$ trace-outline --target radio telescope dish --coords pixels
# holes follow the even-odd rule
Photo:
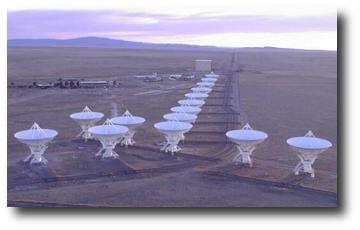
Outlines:
[[[191,88],[191,92],[192,91],[195,93],[207,93],[207,94],[211,92],[212,90],[212,88],[206,87],[193,87],[195,88]]]
[[[287,144],[293,149],[297,152],[297,156],[300,158],[300,162],[296,166],[294,170],[295,175],[298,175],[301,170],[305,173],[310,173],[313,178],[315,177],[315,173],[312,167],[312,165],[318,157],[320,153],[321,153],[333,146],[328,140],[316,137],[312,132],[313,131],[309,131],[302,137],[295,137],[287,139]]]
[[[176,121],[167,121],[165,122],[160,122],[155,124],[154,126],[160,133],[164,134],[167,142],[161,149],[161,151],[170,152],[173,157],[174,153],[180,151],[181,149],[178,145],[179,141],[183,138],[183,134],[189,131],[193,126],[189,123],[182,122]]]
[[[219,76],[219,75],[214,73],[214,72],[209,73],[211,74],[205,74],[205,77],[212,78],[218,78]]]
[[[204,93],[189,93],[185,94],[185,98],[186,97],[190,99],[198,99],[202,100],[207,98],[209,95]]]
[[[89,132],[97,139],[101,142],[102,146],[102,147],[96,154],[96,156],[102,156],[102,158],[118,158],[119,156],[114,150],[114,149],[117,143],[118,144],[128,131],[129,130],[127,127],[113,124],[110,119],[107,119],[103,125],[95,126],[89,128]]]
[[[226,135],[231,141],[235,143],[239,151],[239,153],[235,156],[233,160],[236,164],[240,162],[240,163],[249,164],[251,168],[253,165],[251,158],[251,153],[255,150],[256,146],[257,145],[264,141],[268,136],[265,132],[260,131],[256,130],[253,130],[248,123],[241,129],[237,130],[232,130],[227,132]]]
[[[200,107],[206,103],[202,100],[194,99],[186,99],[184,100],[179,100],[178,103],[183,106],[191,106]]]
[[[50,129],[43,129],[36,123],[34,123],[32,127],[28,130],[25,130],[15,133],[15,138],[22,143],[27,145],[30,149],[31,153],[30,154],[24,161],[24,162],[28,162],[31,164],[39,164],[41,163],[46,164],[47,162],[46,158],[43,157],[43,153],[44,154],[49,142],[53,140],[58,134],[58,132],[54,130]]]
[[[176,121],[188,123],[194,123],[196,121],[197,117],[195,114],[183,113],[168,113],[163,116],[164,119],[170,121]],[[183,141],[185,140],[185,136],[183,135],[187,132],[185,132],[181,135],[181,139],[179,139]]]
[[[202,87],[209,87],[210,88],[214,86],[216,84],[209,82],[199,82],[198,81],[197,86]]]
[[[104,114],[99,112],[95,112],[91,111],[89,107],[87,105],[83,110],[82,112],[74,113],[70,115],[71,120],[72,119],[80,125],[82,131],[77,135],[77,137],[81,137],[85,139],[85,141],[92,138],[91,134],[88,131],[88,129],[94,125],[100,120],[101,120],[104,115]]]
[[[135,142],[133,139],[133,137],[136,132],[136,128],[143,124],[145,122],[145,118],[137,116],[133,116],[127,109],[126,112],[121,116],[113,118],[111,120],[114,124],[119,125],[123,125],[129,128],[129,130],[124,137],[120,143],[122,145],[126,146],[135,144]]]
[[[215,83],[217,80],[217,78],[213,78],[205,77],[201,79],[202,82],[206,82]]]
[[[201,108],[192,106],[175,106],[177,107],[172,107],[170,110],[173,112],[178,113],[182,113],[195,114],[196,115],[201,112]]]
[[[170,121],[177,121],[189,123],[194,123],[196,121],[197,117],[195,114],[183,113],[168,113],[163,116],[164,119]]]

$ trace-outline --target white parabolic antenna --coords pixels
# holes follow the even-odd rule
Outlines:
[[[188,93],[184,95],[186,96],[185,97],[192,99],[200,99],[200,100],[202,99],[206,99],[209,95],[205,93]]]
[[[160,133],[164,134],[167,142],[161,149],[161,151],[170,152],[173,156],[175,152],[177,152],[181,150],[181,149],[178,145],[179,142],[182,138],[184,133],[189,131],[193,126],[189,123],[176,121],[167,121],[165,122],[160,122],[155,124],[154,126]]]
[[[227,132],[226,135],[230,140],[236,144],[239,151],[239,153],[234,157],[233,161],[236,163],[242,163],[249,164],[251,168],[253,164],[252,162],[251,155],[254,150],[255,150],[256,146],[257,145],[264,141],[268,136],[265,132],[260,131],[252,129],[249,124],[246,124],[242,129],[236,130],[232,130]]]
[[[201,108],[192,106],[176,106],[169,109],[173,112],[178,113],[185,113],[194,114],[196,115],[201,112]]]
[[[103,125],[96,126],[89,128],[89,132],[97,139],[101,142],[102,146],[102,147],[96,154],[96,156],[102,156],[102,158],[118,158],[119,156],[118,154],[114,152],[114,149],[117,143],[119,143],[121,140],[129,130],[127,127],[113,124],[110,119],[107,119]]]
[[[95,112],[91,111],[89,107],[87,105],[83,110],[82,112],[74,113],[70,115],[71,120],[72,119],[80,125],[82,131],[77,135],[77,137],[81,137],[85,139],[85,141],[86,141],[91,138],[92,138],[90,132],[89,134],[88,129],[94,125],[100,120],[103,118],[104,114],[99,112]]]
[[[45,163],[43,164],[47,163],[47,161],[43,156],[47,147],[48,143],[54,139],[58,134],[58,132],[54,130],[50,129],[43,129],[36,123],[34,123],[32,127],[28,130],[25,130],[15,133],[15,138],[22,143],[27,144],[31,151],[31,154],[23,161],[26,162],[30,162],[30,164]]]
[[[195,114],[181,113],[168,113],[163,116],[164,119],[170,121],[178,121],[188,123],[194,123],[196,121],[197,117]],[[185,139],[184,133],[183,132],[181,139],[183,142]]]
[[[194,99],[185,99],[184,100],[180,100],[177,102],[181,105],[190,106],[200,107],[206,103],[202,100]]]
[[[215,78],[203,77],[205,78],[201,78],[202,83],[203,82],[207,82],[214,83],[218,80]]]
[[[133,116],[127,109],[124,114],[121,116],[113,118],[111,120],[114,124],[119,125],[123,125],[129,128],[129,130],[120,143],[122,145],[126,146],[135,144],[135,142],[133,139],[134,135],[136,132],[136,128],[143,124],[145,122],[145,118],[137,116]]]
[[[315,137],[312,131],[308,131],[305,136],[301,137],[295,137],[287,139],[287,144],[291,146],[297,153],[298,157],[300,158],[300,162],[296,166],[294,170],[295,175],[298,175],[302,169],[305,173],[310,173],[313,178],[315,175],[312,165],[315,161],[319,155],[321,153],[332,147],[332,143],[327,140],[320,138]]]
[[[212,78],[218,78],[219,76],[220,75],[213,73],[215,72],[212,72],[208,74],[205,74],[205,77]]]
[[[194,123],[196,121],[197,117],[195,114],[181,113],[168,113],[163,116],[163,118],[169,121],[177,121],[189,123]]]
[[[196,84],[200,87],[210,87],[210,88],[214,86],[216,84],[209,82],[199,82]]]
[[[193,91],[195,93],[210,93],[212,90],[212,88],[206,87],[194,87],[190,89],[192,90],[190,91]]]

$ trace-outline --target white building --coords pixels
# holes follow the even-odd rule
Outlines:
[[[208,72],[211,71],[211,62],[213,61],[209,60],[195,60],[195,70],[198,71],[204,71]]]

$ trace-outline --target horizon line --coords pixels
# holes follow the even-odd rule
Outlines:
[[[227,46],[205,45],[194,44],[184,43],[177,43],[147,42],[139,41],[127,40],[123,39],[106,37],[96,36],[83,36],[83,37],[61,38],[8,38],[7,41],[12,40],[60,40],[62,41],[79,39],[84,38],[94,38],[105,39],[121,41],[131,42],[135,42],[148,44],[161,45],[182,45],[189,46],[206,47],[210,47],[222,49],[237,49],[256,48],[264,48],[285,49],[301,50],[312,51],[333,51],[337,52],[337,49],[314,49],[300,48],[288,47],[266,46],[238,46]],[[118,48],[116,47],[98,47],[88,46],[84,46],[82,47],[101,48]],[[31,47],[33,46],[28,46]],[[47,46],[50,47],[52,46]]]

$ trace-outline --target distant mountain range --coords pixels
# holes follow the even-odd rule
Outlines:
[[[250,52],[258,52],[256,51],[269,52],[275,51],[279,52],[302,51],[321,51],[319,50],[306,50],[287,48],[280,48],[268,46],[264,47],[255,47],[233,48],[229,48],[213,46],[190,45],[182,44],[163,44],[140,42],[129,41],[117,39],[104,38],[100,37],[79,37],[81,38],[65,39],[9,39],[7,42],[8,47],[72,47],[107,48],[126,48],[149,49],[165,49],[188,50],[239,50]]]
[[[159,49],[192,49],[190,50],[199,49],[225,49],[220,47],[210,46],[187,45],[183,44],[161,44],[129,41],[115,39],[96,37],[80,37],[82,38],[66,39],[9,39],[6,44],[11,47],[22,47],[26,46],[39,47],[86,47],[109,48],[136,48]]]

